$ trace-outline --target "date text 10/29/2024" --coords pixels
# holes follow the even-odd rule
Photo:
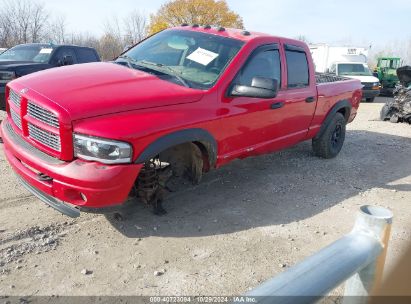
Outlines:
[[[257,299],[255,297],[241,296],[197,296],[193,297],[189,296],[157,296],[153,297],[150,297],[150,303],[257,303]]]

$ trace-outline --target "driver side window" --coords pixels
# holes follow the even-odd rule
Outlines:
[[[281,67],[279,50],[265,50],[251,56],[254,56],[246,64],[242,69],[235,82],[235,83],[240,85],[251,86],[253,77],[261,77],[273,79],[277,79],[279,84],[281,84]]]

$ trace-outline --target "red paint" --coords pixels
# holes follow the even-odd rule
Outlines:
[[[63,148],[61,152],[54,151],[27,137],[27,122],[31,119],[23,114],[23,131],[19,130],[11,121],[10,116],[4,121],[10,121],[16,132],[35,147],[66,162],[62,165],[47,164],[19,148],[3,135],[6,156],[15,171],[31,184],[49,194],[72,204],[93,207],[102,207],[122,203],[126,198],[142,166],[134,164],[116,165],[105,165],[73,159],[72,132],[130,142],[133,147],[133,161],[137,158],[151,142],[167,133],[188,128],[201,128],[207,130],[217,140],[218,150],[216,168],[234,159],[276,151],[314,137],[334,104],[343,99],[349,100],[353,107],[350,120],[354,119],[361,97],[361,82],[356,80],[316,85],[313,65],[309,49],[304,42],[256,33],[246,36],[236,29],[222,32],[212,29],[182,27],[177,29],[205,32],[242,40],[245,44],[213,87],[207,91],[188,88],[159,79],[152,75],[111,63],[92,63],[59,68],[28,75],[11,82],[8,87],[18,91],[28,87],[28,92],[23,95],[22,110],[29,99],[54,113],[60,120],[60,136]],[[271,43],[279,43],[282,63],[282,86],[276,98],[269,100],[241,97],[228,99],[226,92],[236,74],[256,47]],[[283,44],[292,44],[305,48],[309,62],[310,74],[310,86],[299,89],[287,89],[287,72]],[[53,183],[40,182],[34,173],[26,168],[20,161],[53,178]],[[278,101],[286,103],[281,109],[271,110],[269,105]],[[317,102],[305,103],[305,97],[314,96]],[[46,125],[36,124],[51,132],[56,131]],[[80,198],[79,192],[86,194],[87,203]]]

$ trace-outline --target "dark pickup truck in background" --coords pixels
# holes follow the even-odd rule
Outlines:
[[[5,102],[4,93],[6,84],[13,79],[29,74],[50,68],[75,64],[82,63],[97,62],[101,60],[95,49],[87,47],[83,47],[72,45],[70,45],[36,44],[26,44],[18,45],[0,54],[0,110],[5,110]]]

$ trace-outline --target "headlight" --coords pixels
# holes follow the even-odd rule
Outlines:
[[[16,78],[16,76],[14,72],[4,71],[0,71],[0,81],[10,81]]]
[[[127,143],[118,141],[87,136],[86,135],[74,134],[73,140],[74,152],[74,156],[85,160],[91,160],[96,161],[107,164],[126,163],[130,163],[132,155],[132,147]]]
[[[373,82],[373,86],[379,86],[381,84],[379,82],[375,82],[374,84]]]

